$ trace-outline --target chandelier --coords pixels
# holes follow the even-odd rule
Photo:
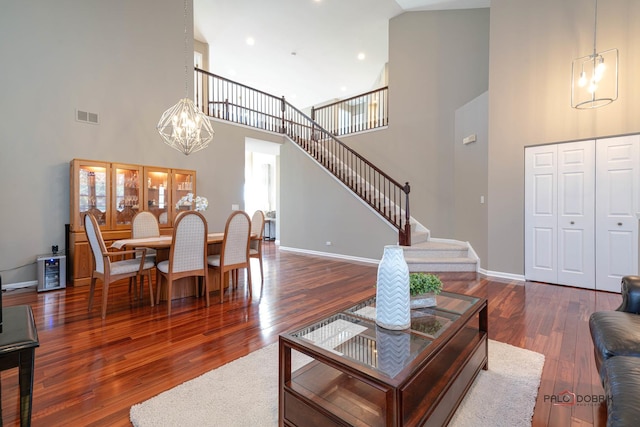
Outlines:
[[[176,104],[165,111],[158,122],[157,129],[166,144],[186,155],[200,150],[206,148],[213,137],[214,133],[213,129],[208,118],[197,108],[192,99],[188,98],[188,65],[189,59],[187,47],[187,0],[184,1],[184,31],[185,79],[185,97]]]
[[[572,79],[571,102],[572,107],[578,109],[591,109],[600,107],[608,104],[616,100],[618,96],[618,50],[614,48],[601,52],[597,52],[596,47],[597,25],[597,0],[595,0],[595,9],[593,47],[593,53],[589,55],[572,60]]]

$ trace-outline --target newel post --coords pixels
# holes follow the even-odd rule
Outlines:
[[[405,216],[404,233],[404,237],[401,241],[400,244],[404,246],[411,246],[411,230],[410,215],[409,196],[410,190],[410,186],[408,182],[406,182],[402,190],[405,192]]]
[[[286,103],[285,96],[282,96],[281,101],[281,127],[281,133],[286,133],[285,122],[285,117]]]

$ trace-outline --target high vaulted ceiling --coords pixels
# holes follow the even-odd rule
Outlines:
[[[380,81],[388,56],[388,23],[391,18],[406,11],[488,7],[490,0],[194,0],[194,38],[209,44],[211,72],[277,96],[284,95],[289,102],[299,108],[305,108],[330,100],[343,98],[382,86]],[[246,43],[249,38],[253,39],[253,45]]]

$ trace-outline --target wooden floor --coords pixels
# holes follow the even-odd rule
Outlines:
[[[249,302],[243,292],[244,284],[223,303],[205,307],[203,299],[187,298],[173,302],[171,319],[166,317],[166,303],[150,308],[147,293],[143,306],[131,296],[126,285],[113,287],[106,321],[100,319],[100,291],[93,312],[87,313],[88,288],[80,287],[37,294],[34,290],[9,291],[4,294],[4,306],[30,304],[34,310],[41,346],[36,352],[33,426],[81,425],[112,426],[129,425],[130,406],[276,341],[280,333],[375,294],[376,266],[356,264],[278,251],[272,242],[265,245],[265,281],[261,288],[257,260],[253,265],[253,299]],[[486,297],[489,302],[489,338],[542,353],[546,356],[541,385],[533,419],[533,426],[605,425],[606,409],[598,400],[603,393],[594,365],[588,322],[589,315],[594,311],[613,309],[619,305],[620,295],[545,284],[489,279],[464,273],[446,273],[442,275],[446,290]],[[2,409],[4,425],[18,425],[17,372],[13,370],[2,372]],[[573,406],[556,406],[550,397],[566,391],[573,392],[580,403]]]

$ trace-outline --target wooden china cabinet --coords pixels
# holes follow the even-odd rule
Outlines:
[[[79,159],[73,159],[70,163],[70,205],[69,254],[71,265],[69,271],[70,281],[75,286],[89,284],[93,259],[83,226],[83,215],[88,212],[93,213],[97,220],[107,247],[115,240],[131,237],[131,220],[136,213],[142,210],[152,212],[158,219],[161,229],[161,234],[171,234],[173,222],[178,212],[175,205],[180,199],[189,193],[196,194],[196,171],[187,170]],[[179,210],[190,210],[191,206],[182,204]]]

